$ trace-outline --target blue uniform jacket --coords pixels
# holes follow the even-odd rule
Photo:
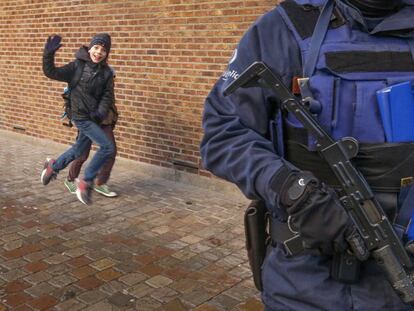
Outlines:
[[[200,149],[204,167],[211,171],[216,175],[236,184],[249,199],[261,199],[265,201],[269,208],[274,208],[277,194],[268,187],[272,178],[276,178],[283,168],[292,169],[292,165],[286,162],[277,151],[275,144],[276,138],[272,139],[274,124],[274,114],[277,101],[271,93],[259,88],[240,89],[228,97],[223,97],[223,90],[242,72],[254,61],[263,61],[274,71],[281,75],[286,85],[290,86],[294,76],[302,76],[302,65],[301,54],[296,40],[281,17],[279,10],[275,8],[258,19],[245,34],[234,51],[227,69],[219,79],[206,99],[203,117],[204,136],[202,140]],[[405,10],[392,18],[386,26],[391,29],[401,27],[401,23],[405,23],[407,28],[412,28],[414,20],[414,7],[410,6]],[[342,8],[354,24],[364,23],[361,16],[341,3]],[[324,1],[302,1],[297,3],[311,3],[315,5],[321,5]],[[388,29],[374,29],[373,34],[377,33]]]
[[[223,96],[224,89],[246,69],[253,61],[262,61],[281,76],[287,86],[291,86],[293,77],[302,75],[302,55],[296,38],[284,21],[278,6],[258,19],[243,36],[233,53],[226,70],[217,82],[206,99],[203,117],[204,134],[200,148],[204,167],[216,175],[237,185],[247,198],[264,200],[273,215],[280,214],[280,210],[277,206],[277,194],[269,187],[273,179],[278,178],[283,179],[289,170],[295,169],[293,165],[285,160],[277,144],[277,130],[279,120],[275,116],[276,98],[267,90],[259,88],[239,89],[227,98]],[[412,307],[404,306],[374,266],[368,266],[360,283],[353,285],[347,285],[331,280],[329,274],[329,259],[321,256],[304,255],[293,258],[287,258],[283,250],[277,246],[268,255],[263,266],[263,300],[269,310],[411,310]],[[358,27],[374,34],[404,28],[412,30],[405,35],[413,37],[414,7],[408,6],[388,19],[379,27],[375,27],[375,21],[366,22],[357,11],[337,0],[340,9],[352,27]],[[299,0],[296,3],[320,6],[325,1],[311,0],[307,1]],[[406,4],[414,4],[412,0]]]

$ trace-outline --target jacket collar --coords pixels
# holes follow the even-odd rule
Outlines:
[[[348,4],[343,1],[336,0],[337,6],[352,24],[357,24],[367,32],[373,35],[379,35],[383,34],[401,37],[407,37],[414,38],[414,0],[405,0],[406,5],[396,13],[383,18],[367,18],[362,16],[359,10]]]

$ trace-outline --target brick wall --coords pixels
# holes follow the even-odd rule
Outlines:
[[[98,32],[110,32],[113,43],[109,62],[117,70],[116,87],[116,96],[120,117],[116,130],[119,156],[165,167],[175,167],[204,175],[210,175],[201,169],[198,148],[202,134],[201,117],[204,98],[225,68],[233,49],[243,33],[257,17],[274,6],[278,0],[246,0],[242,1],[222,0],[85,0],[0,0],[0,128],[68,144],[74,141],[76,130],[62,126],[59,117],[62,111],[62,100],[60,95],[65,83],[49,80],[43,74],[41,68],[42,49],[48,35],[58,33],[63,37],[63,47],[57,52],[56,63],[61,65],[73,59],[74,52],[83,44],[88,44],[92,35]]]

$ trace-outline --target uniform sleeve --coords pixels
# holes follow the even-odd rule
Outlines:
[[[283,180],[294,167],[277,154],[273,143],[270,138],[269,125],[273,117],[273,113],[277,100],[269,91],[257,87],[244,89],[240,88],[230,96],[224,97],[223,92],[227,86],[245,70],[253,61],[263,61],[275,72],[279,73],[288,85],[295,73],[301,71],[300,56],[297,44],[278,12],[274,10],[261,18],[248,30],[239,43],[223,76],[219,79],[206,99],[202,121],[204,133],[200,148],[204,167],[216,175],[236,184],[249,199],[261,199],[265,201],[271,206],[275,205],[277,195],[269,186],[275,177]]]

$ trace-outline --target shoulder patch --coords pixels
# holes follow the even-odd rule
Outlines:
[[[302,5],[299,4],[293,0],[284,0],[280,5],[285,11],[301,38],[305,39],[312,36],[315,27],[320,13],[320,7],[308,4]],[[336,28],[341,26],[345,24],[345,20],[339,10],[335,7],[332,19],[331,20],[329,28]]]

